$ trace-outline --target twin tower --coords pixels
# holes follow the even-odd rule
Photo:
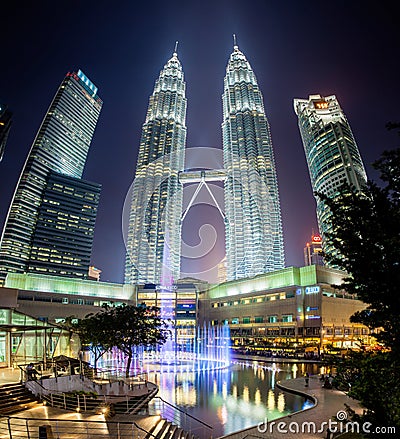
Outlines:
[[[205,170],[198,172],[200,184],[215,177],[224,181],[225,212],[224,212],[227,272],[227,280],[234,280],[284,268],[284,249],[278,186],[269,124],[265,114],[262,94],[258,86],[255,74],[245,56],[235,44],[227,66],[224,80],[222,133],[224,169],[217,172]],[[175,50],[156,80],[154,90],[150,98],[146,118],[143,126],[135,178],[132,186],[126,244],[125,283],[150,283],[167,285],[180,277],[183,182],[193,181],[185,174],[186,114],[187,103],[183,70]]]

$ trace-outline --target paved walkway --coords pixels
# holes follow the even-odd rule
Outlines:
[[[39,426],[47,426],[49,429],[49,438],[76,439],[100,438],[109,439],[120,437],[127,439],[145,439],[149,430],[160,420],[159,416],[132,416],[116,415],[107,422],[102,414],[79,413],[73,412],[38,404],[34,407],[15,414],[10,417],[0,417],[0,439],[11,439],[9,438],[27,439],[38,438]],[[133,422],[140,427],[137,429]],[[10,437],[9,429],[12,432]]]
[[[9,429],[11,429],[13,438],[20,438],[18,439],[37,437],[39,426],[47,425],[51,427],[53,437],[61,437],[64,439],[86,439],[90,437],[117,438],[119,433],[122,437],[136,439],[144,439],[147,433],[159,420],[160,416],[121,415],[117,415],[111,418],[109,422],[105,421],[104,415],[91,413],[78,413],[74,411],[67,411],[38,403],[32,407],[16,413],[9,418],[8,416],[0,417],[0,439],[10,439]],[[20,383],[20,369],[6,368],[0,368],[0,384]],[[134,421],[141,429],[132,427]]]
[[[259,429],[257,426],[224,436],[224,439],[232,439],[279,438],[284,439],[305,438],[326,438],[327,434],[327,424],[335,415],[345,417],[345,404],[349,405],[352,409],[358,412],[362,411],[357,401],[350,398],[343,392],[333,389],[324,389],[318,376],[311,376],[309,382],[309,386],[305,388],[305,382],[304,378],[298,378],[276,383],[283,390],[299,394],[307,394],[315,401],[315,405],[306,409],[272,421],[267,425],[261,425]]]
[[[0,368],[0,384],[17,383],[20,381],[20,369],[18,368]]]

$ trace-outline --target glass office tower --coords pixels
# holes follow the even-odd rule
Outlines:
[[[31,246],[31,251],[27,271],[33,273],[54,275],[84,279],[88,277],[94,235],[94,231],[101,188],[99,184],[64,175],[50,171],[40,207]]]
[[[0,247],[0,285],[3,281],[7,272],[14,272],[21,273],[26,272],[31,253],[32,240],[36,225],[39,211],[42,202],[50,171],[76,178],[81,178],[91,141],[102,106],[102,102],[97,93],[97,88],[82,71],[68,73],[60,85],[39,129],[24,166],[11,203],[3,231]]]
[[[134,182],[131,189],[131,205],[130,209],[125,268],[125,283],[135,284],[137,283],[170,284],[180,276],[182,193],[182,185],[178,179],[178,173],[184,169],[184,153],[186,138],[186,127],[185,122],[187,101],[185,95],[185,83],[181,64],[175,51],[164,67],[155,83],[154,91],[150,97],[146,118],[142,128],[142,132]]]
[[[318,95],[310,95],[308,99],[294,99],[294,109],[298,119],[298,123],[302,139],[313,191],[321,193],[334,198],[340,187],[345,183],[360,191],[367,179],[365,170],[356,142],[347,119],[335,95],[325,97]],[[322,237],[323,251],[328,254],[334,251],[325,241],[326,234],[331,228],[331,213],[319,197],[315,195],[318,224]],[[328,266],[329,261],[325,261]]]
[[[6,145],[10,130],[12,121],[12,113],[8,109],[7,105],[0,103],[0,163],[3,158]]]
[[[275,270],[284,268],[284,257],[283,236],[277,178],[269,124],[265,112],[262,94],[257,83],[256,77],[244,54],[235,45],[227,66],[224,82],[223,105],[223,121],[222,125],[224,164],[227,175],[225,182],[225,203],[226,217],[225,221],[227,272],[227,279],[231,280],[253,276]]]

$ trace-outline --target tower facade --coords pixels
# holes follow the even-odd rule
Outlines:
[[[164,67],[155,83],[154,91],[150,97],[146,118],[143,125],[134,183],[131,188],[131,203],[130,207],[125,268],[125,283],[149,283],[158,284],[179,279],[180,270],[181,238],[182,186],[178,178],[178,173],[183,170],[186,138],[186,105],[184,74],[176,50]]]
[[[226,178],[224,187],[225,195],[225,223],[227,270],[227,279],[231,280],[253,276],[275,270],[284,268],[284,257],[283,236],[277,178],[269,124],[265,112],[262,93],[259,88],[256,77],[244,54],[235,45],[227,66],[224,80],[223,107],[223,121],[222,126],[224,163]]]
[[[306,243],[306,245],[304,248],[304,262],[305,266],[316,265],[324,266],[324,262],[322,254],[322,239],[320,235],[313,232],[310,241]]]
[[[335,197],[341,185],[347,184],[359,191],[366,182],[367,178],[364,166],[354,137],[347,119],[335,95],[324,97],[318,95],[309,95],[309,99],[294,99],[294,109],[297,116],[299,128],[302,139],[313,191],[322,193],[330,197]],[[330,255],[334,250],[325,242],[326,233],[331,230],[331,215],[324,203],[319,197],[315,196],[316,202],[317,218],[322,238],[323,251]]]
[[[94,230],[101,188],[99,184],[64,175],[50,171],[39,210],[35,228],[32,239],[30,256],[27,267],[28,272],[69,277],[75,277],[83,279],[88,277],[94,234]]]
[[[79,179],[82,175],[91,141],[102,106],[102,102],[97,93],[97,88],[81,70],[77,72],[68,73],[60,85],[39,129],[24,166],[11,203],[3,231],[0,246],[0,284],[8,272],[22,273],[27,271],[32,249],[32,240],[37,222],[39,211],[47,184],[50,171]]]
[[[8,110],[7,105],[0,103],[0,163],[3,157],[7,141],[11,126],[12,120],[12,114],[10,110]]]

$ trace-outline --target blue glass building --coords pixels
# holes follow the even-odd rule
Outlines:
[[[97,88],[82,71],[67,73],[58,89],[48,109],[31,148],[21,174],[10,206],[0,242],[0,285],[8,272],[25,273],[28,269],[32,247],[32,241],[50,171],[79,179],[82,175],[88,152],[102,106],[102,102],[97,93]]]

